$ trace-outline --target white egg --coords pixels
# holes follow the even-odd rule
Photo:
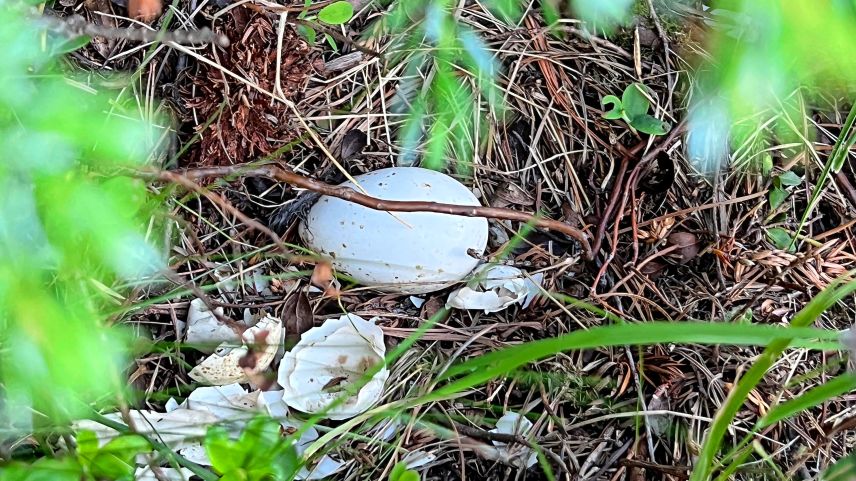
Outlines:
[[[334,197],[322,196],[310,210],[305,221],[300,225],[300,235],[310,248],[332,259],[334,267],[362,284],[375,287],[384,291],[417,294],[438,290],[464,278],[479,261],[467,251],[482,255],[487,245],[488,227],[487,219],[428,212],[391,212],[375,210]],[[468,188],[453,178],[435,171],[414,167],[392,167],[357,176],[356,180],[368,195],[386,200],[411,201],[428,201],[479,207],[479,202]],[[350,181],[340,185],[355,188]]]

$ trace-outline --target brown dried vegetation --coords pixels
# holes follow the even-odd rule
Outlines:
[[[186,164],[191,166],[239,164],[264,157],[298,138],[298,128],[288,108],[259,90],[275,93],[293,101],[299,100],[310,76],[324,64],[318,64],[318,55],[291,26],[286,26],[282,40],[281,52],[277,47],[277,32],[268,16],[245,7],[233,8],[216,30],[230,39],[230,47],[208,47],[203,54],[216,65],[201,63],[181,93],[189,113],[183,120],[195,123],[201,138],[199,147],[194,148]],[[223,71],[233,72],[245,81],[240,81]],[[277,65],[281,67],[277,79]]]

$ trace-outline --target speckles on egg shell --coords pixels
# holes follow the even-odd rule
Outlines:
[[[322,249],[339,252],[334,264],[337,271],[349,275],[362,284],[377,285],[379,289],[417,294],[444,288],[451,282],[458,281],[467,275],[478,262],[462,253],[471,245],[487,245],[487,222],[482,218],[468,218],[436,213],[414,212],[389,213],[375,210],[339,199],[324,197],[324,202],[315,203],[299,231],[309,247],[317,251]],[[438,172],[414,167],[398,167],[380,170],[357,176],[356,180],[369,195],[389,200],[408,201],[425,201],[477,206],[479,202],[466,186],[454,179]],[[311,241],[303,236],[311,228],[315,236]],[[342,186],[355,189],[353,184],[346,182]],[[418,271],[425,275],[417,277]]]

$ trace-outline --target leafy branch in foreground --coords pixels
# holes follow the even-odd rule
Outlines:
[[[118,293],[111,287],[121,279],[139,282],[162,267],[161,259],[144,234],[146,223],[157,207],[149,203],[144,181],[111,174],[120,166],[142,166],[148,159],[161,133],[104,94],[79,88],[56,65],[66,39],[47,35],[29,20],[30,9],[21,1],[4,1],[0,10],[0,121],[0,183],[0,252],[0,383],[3,387],[0,440],[30,430],[29,408],[43,414],[35,422],[58,421],[84,413],[88,402],[113,400],[124,384],[121,372],[125,367],[128,340],[122,329],[105,326],[107,306],[115,306]]]
[[[464,172],[470,169],[479,153],[477,147],[483,145],[489,126],[504,122],[506,105],[499,84],[502,69],[496,55],[475,30],[458,21],[460,3],[449,0],[397,0],[389,3],[391,12],[369,30],[370,35],[392,35],[398,39],[390,49],[392,64],[405,63],[406,67],[392,111],[407,114],[397,136],[403,150],[398,161],[402,165],[412,165],[421,159],[422,166],[439,170],[453,159],[457,169]],[[549,26],[555,26],[563,12],[572,12],[594,31],[610,32],[629,18],[632,0],[574,0],[568,1],[542,0],[538,3]],[[527,4],[517,0],[488,0],[483,4],[495,18],[513,28]],[[483,111],[488,111],[486,120]]]

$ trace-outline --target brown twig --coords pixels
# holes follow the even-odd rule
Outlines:
[[[267,177],[331,197],[335,197],[373,209],[392,212],[430,212],[469,217],[479,217],[526,222],[538,227],[563,233],[576,240],[580,243],[587,259],[591,258],[592,253],[587,234],[565,223],[510,209],[478,206],[460,205],[421,201],[398,201],[384,200],[369,196],[351,188],[332,185],[291,172],[275,165],[268,164],[259,166],[236,165],[191,169],[180,173],[161,171],[156,174],[158,178],[182,184],[189,188],[200,188],[193,181],[209,177],[250,176]],[[264,232],[276,240],[278,237],[267,228],[241,214],[240,219],[249,225]],[[212,193],[200,192],[207,196]],[[231,212],[237,216],[240,212]]]
[[[439,424],[444,425],[458,434],[473,438],[492,442],[495,441],[507,444],[516,444],[529,447],[531,450],[539,451],[551,459],[565,472],[570,472],[561,457],[555,453],[538,445],[538,444],[529,440],[523,435],[519,434],[492,432],[444,419],[439,419]]]
[[[677,477],[680,479],[688,479],[691,468],[687,466],[671,466],[639,460],[627,459],[623,459],[618,462],[624,466],[629,467],[647,469],[657,471],[664,474]]]
[[[628,164],[644,145],[644,143],[638,145],[632,149],[622,158],[609,202],[600,219],[592,247],[593,256],[598,254],[601,244],[607,225],[620,197],[625,197],[629,190],[635,189],[642,171],[658,155],[673,144],[676,138],[685,131],[685,123],[683,121],[674,127],[668,136],[654,147],[639,160],[625,182],[624,176]],[[620,221],[621,210],[619,210],[618,218],[614,222]]]
[[[224,47],[229,46],[229,39],[224,35],[216,34],[206,27],[197,30],[183,31],[173,31],[163,32],[156,30],[132,27],[128,28],[117,28],[94,24],[89,22],[83,17],[79,15],[73,15],[63,18],[45,15],[39,18],[39,22],[47,24],[50,29],[62,34],[73,37],[88,36],[144,42],[152,42],[157,40],[179,44],[214,44]]]

